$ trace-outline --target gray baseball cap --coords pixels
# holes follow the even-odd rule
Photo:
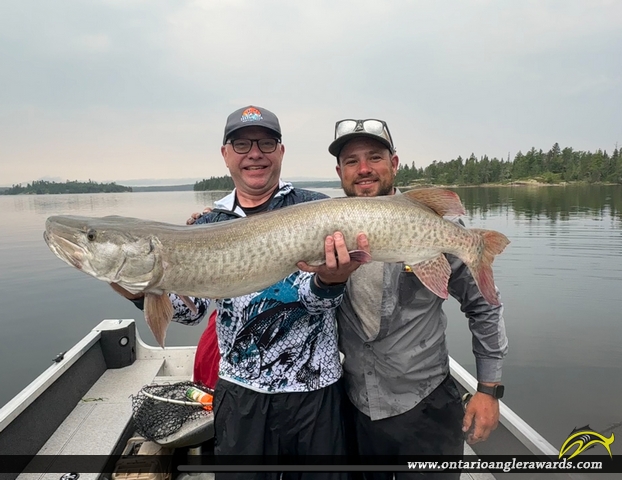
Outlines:
[[[237,110],[228,116],[224,131],[223,145],[225,144],[232,133],[242,128],[252,126],[257,126],[266,128],[274,132],[279,139],[281,139],[281,131],[279,121],[276,115],[268,110],[261,107],[251,105]]]

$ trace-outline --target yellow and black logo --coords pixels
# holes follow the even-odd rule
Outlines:
[[[608,438],[594,431],[587,424],[585,427],[577,428],[573,430],[560,449],[559,458],[561,458],[571,450],[574,446],[578,447],[574,451],[567,459],[570,459],[593,447],[597,444],[601,444],[608,452],[611,458],[612,455],[610,447],[614,440],[614,433]]]

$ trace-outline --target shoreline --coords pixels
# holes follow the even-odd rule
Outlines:
[[[398,186],[399,189],[409,189],[426,187],[449,188],[475,188],[479,187],[483,188],[490,187],[556,187],[579,186],[617,186],[622,184],[606,182],[595,182],[591,183],[583,181],[549,183],[533,180],[517,180],[517,181],[505,183],[489,183],[462,185],[458,184],[444,185],[446,184],[432,184],[428,183],[414,184],[403,186]]]

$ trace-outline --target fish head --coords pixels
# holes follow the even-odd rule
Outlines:
[[[52,216],[47,219],[44,239],[53,253],[68,264],[100,280],[116,283],[132,293],[140,293],[161,276],[159,240],[152,235],[142,234],[139,229],[132,229],[131,220],[120,217],[110,217],[96,218],[76,216]]]

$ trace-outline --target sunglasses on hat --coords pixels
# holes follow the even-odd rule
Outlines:
[[[334,140],[329,147],[329,152],[337,157],[341,149],[350,139],[359,136],[369,137],[381,142],[394,154],[395,148],[393,142],[387,123],[385,121],[376,119],[344,119],[337,122],[335,126],[335,136]]]

